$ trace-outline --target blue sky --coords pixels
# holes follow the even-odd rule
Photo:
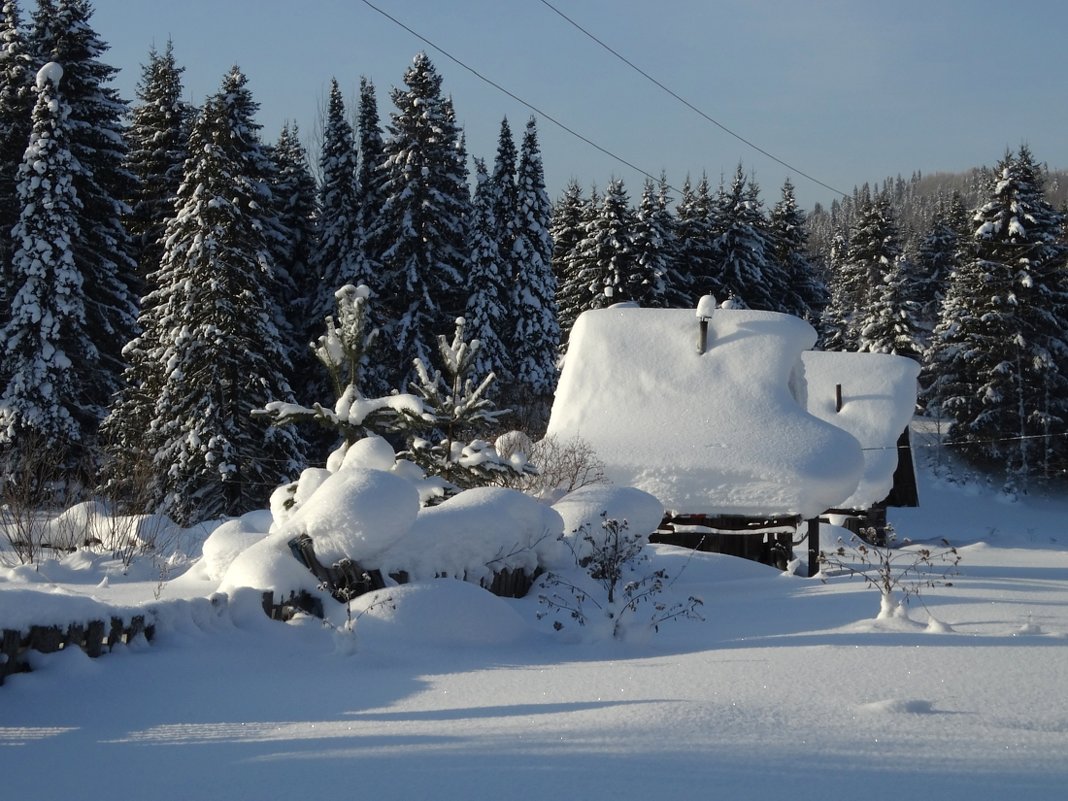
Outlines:
[[[614,0],[553,0],[554,5],[709,116],[803,172],[841,190],[899,173],[953,171],[996,162],[1005,149],[1027,141],[1037,158],[1056,168],[1068,167],[1068,4],[1057,0],[1021,0],[1012,4],[973,0],[896,0],[889,2],[833,0]],[[493,159],[501,117],[507,116],[517,138],[531,112],[357,0],[97,0],[94,27],[112,47],[105,60],[122,69],[116,86],[131,99],[150,46],[172,38],[190,100],[198,102],[217,88],[225,71],[235,62],[247,73],[267,139],[274,140],[284,120],[294,119],[312,144],[329,81],[335,75],[348,97],[355,97],[361,74],[375,82],[383,121],[392,109],[389,94],[418,50],[427,50],[452,96],[472,155]],[[573,28],[538,0],[371,0],[378,6],[520,97],[633,164],[680,187],[687,174],[731,175],[739,161],[754,172],[769,206],[790,174],[803,206],[829,202],[834,195],[731,137],[673,99]],[[621,176],[635,197],[645,177],[539,118],[539,130],[549,189],[554,198],[572,176],[587,188]]]

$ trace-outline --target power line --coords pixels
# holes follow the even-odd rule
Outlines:
[[[546,0],[539,0],[545,6],[639,74],[706,120],[745,145],[812,182],[841,196],[846,197],[846,193],[810,175],[764,149],[724,125],[685,99],[635,64]]]
[[[368,7],[418,39],[473,75],[542,117],[561,129],[602,153],[653,181],[660,181],[657,177],[597,143],[514,93],[475,69],[463,61],[368,0],[360,0]],[[677,188],[667,185],[672,191],[682,194]]]

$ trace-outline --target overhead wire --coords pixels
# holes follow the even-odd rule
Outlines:
[[[800,176],[843,197],[848,195],[844,192],[803,171],[756,144],[723,124],[684,98],[634,63],[563,12],[547,0],[539,0],[542,4],[604,49],[659,88],[716,127],[747,146]]]
[[[559,128],[605,155],[653,181],[660,181],[658,177],[622,157],[572,128],[553,116],[493,80],[378,6],[368,0],[361,0],[364,5],[390,21],[424,43],[476,77],[514,100]],[[679,189],[666,184],[666,187],[679,194]]]

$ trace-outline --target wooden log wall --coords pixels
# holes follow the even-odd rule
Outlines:
[[[52,653],[71,647],[81,648],[91,659],[100,656],[106,648],[109,653],[116,645],[129,643],[140,635],[150,642],[155,636],[155,626],[142,615],[132,616],[128,625],[121,617],[113,617],[108,621],[94,620],[87,623],[75,622],[65,626],[32,626],[26,631],[15,629],[3,629],[0,641],[0,685],[4,684],[7,675],[29,671],[28,652]]]

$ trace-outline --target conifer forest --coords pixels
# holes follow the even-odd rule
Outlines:
[[[896,353],[922,362],[920,412],[939,421],[949,443],[1011,492],[1059,480],[1068,465],[1068,250],[1064,174],[1051,170],[1024,144],[965,175],[890,177],[807,212],[799,207],[789,179],[768,198],[742,163],[729,175],[665,176],[632,188],[610,175],[571,181],[555,200],[548,195],[536,120],[502,120],[496,153],[468,154],[461,121],[440,70],[421,52],[391,89],[361,79],[357,103],[347,103],[336,79],[328,93],[315,154],[295,122],[275,134],[262,130],[247,76],[235,65],[198,108],[184,100],[179,42],[148,51],[135,98],[119,98],[88,0],[4,1],[0,31],[0,485],[31,487],[61,505],[92,494],[132,511],[157,511],[185,524],[260,507],[274,488],[323,458],[339,427],[285,424],[294,408],[315,422],[339,419],[346,386],[359,388],[347,401],[395,413],[385,430],[415,453],[433,439],[453,439],[452,422],[487,440],[515,428],[537,437],[545,425],[570,328],[582,312],[629,301],[646,307],[692,308],[703,294],[737,307],[793,314],[813,324],[825,349]],[[400,397],[438,398],[442,370],[453,383],[452,407],[482,410],[461,423],[446,416],[406,424]],[[348,319],[359,329],[343,381],[330,348]]]

